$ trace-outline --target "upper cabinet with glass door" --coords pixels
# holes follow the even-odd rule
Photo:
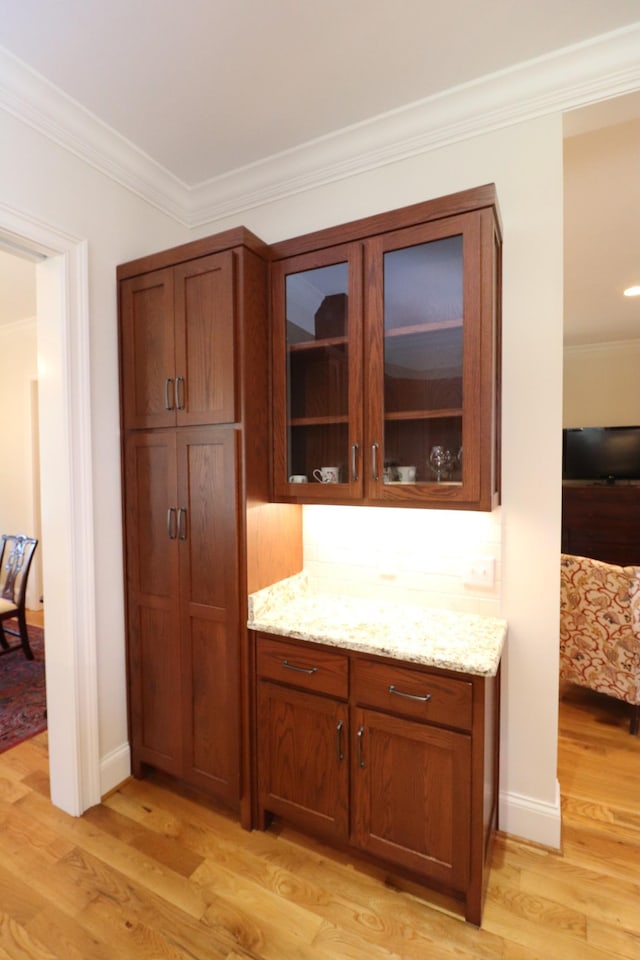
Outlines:
[[[490,510],[498,501],[499,459],[498,451],[500,234],[495,190],[491,185],[278,244],[273,268],[274,424],[274,496],[306,502],[386,504]]]
[[[274,440],[275,493],[320,501],[353,500],[362,498],[361,446],[362,442],[362,250],[360,245],[347,244],[281,261],[274,265],[272,280],[274,314],[286,320],[274,327],[273,375],[275,423]]]

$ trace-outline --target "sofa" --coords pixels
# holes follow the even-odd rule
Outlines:
[[[590,558],[562,553],[561,558],[560,652],[560,679],[571,682],[618,699],[630,704],[630,733],[637,735],[640,721],[640,566],[619,566]]]

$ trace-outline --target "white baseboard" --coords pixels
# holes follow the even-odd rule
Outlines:
[[[128,743],[124,743],[100,759],[100,793],[102,797],[115,788],[129,777],[131,773],[130,748]]]
[[[553,803],[547,803],[514,793],[500,793],[499,828],[501,832],[518,837],[555,849],[561,849],[561,828],[562,822],[560,788],[556,780],[556,795]]]

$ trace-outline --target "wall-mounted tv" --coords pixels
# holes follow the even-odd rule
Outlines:
[[[618,480],[640,480],[640,426],[618,426],[609,427],[565,428],[563,432],[563,479],[608,482],[612,483]]]

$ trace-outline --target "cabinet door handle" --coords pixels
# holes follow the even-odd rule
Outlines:
[[[178,537],[181,541],[185,541],[187,537],[186,526],[186,509],[180,507],[177,512],[178,522]]]
[[[432,696],[429,694],[422,696],[412,694],[398,690],[393,684],[388,687],[388,692],[393,695],[396,695],[404,698],[422,702],[427,702],[431,700]]]
[[[362,747],[364,731],[365,728],[362,725],[357,732],[358,756],[358,764],[360,768],[365,768],[365,763],[363,753],[363,745]]]
[[[379,448],[379,444],[374,442],[371,446],[371,450],[372,460],[371,464],[372,468],[372,475],[375,482],[379,480],[378,468],[377,463],[377,452]]]
[[[357,457],[359,446],[356,442],[352,446],[352,481],[358,481],[357,462]]]
[[[338,761],[342,761],[344,759],[344,755],[342,747],[342,734],[344,723],[341,719],[337,724],[336,731],[336,739],[337,757]]]
[[[167,509],[167,534],[169,539],[175,540],[177,535],[176,514],[176,510],[173,506]]]
[[[175,390],[173,378],[166,378],[165,383],[165,408],[168,412],[174,409],[175,397]]]
[[[185,379],[181,376],[177,376],[175,382],[176,406],[176,410],[185,410],[184,399],[184,392]]]
[[[318,668],[317,667],[309,668],[305,668],[291,664],[285,659],[282,663],[283,667],[296,672],[303,673],[308,675],[312,675],[316,673]]]

